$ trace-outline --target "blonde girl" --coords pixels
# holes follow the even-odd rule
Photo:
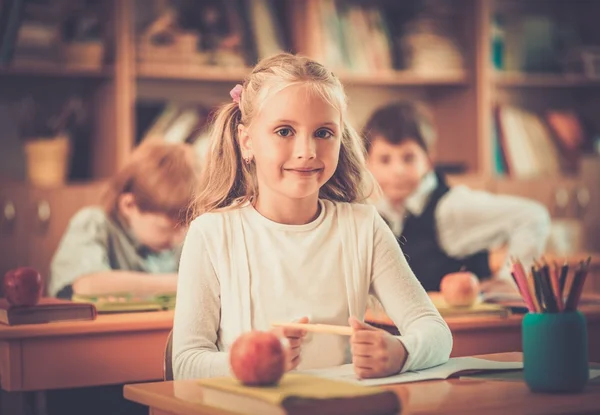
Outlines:
[[[347,121],[345,93],[339,80],[327,69],[315,61],[290,54],[279,54],[260,62],[243,82],[231,91],[233,102],[223,106],[215,118],[206,165],[194,206],[196,215],[186,236],[180,266],[174,327],[173,359],[175,379],[229,375],[228,349],[239,335],[250,330],[270,330],[272,322],[281,320],[352,326],[354,335],[350,338],[326,334],[314,334],[309,337],[301,330],[283,330],[280,334],[289,340],[288,369],[307,369],[339,365],[352,361],[359,377],[379,377],[440,364],[448,359],[452,345],[451,333],[409,267],[393,235],[374,207],[364,203],[374,185],[366,171],[361,139]],[[381,303],[402,334],[395,336],[365,324],[363,320],[369,294],[373,294]]]

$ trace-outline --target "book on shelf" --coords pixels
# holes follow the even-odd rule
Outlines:
[[[254,65],[259,59],[290,48],[278,8],[277,2],[273,0],[235,0],[187,2],[138,0],[135,4],[136,10],[137,57],[140,62],[162,62],[167,65],[242,67]]]
[[[81,67],[89,69],[100,69],[103,62],[104,42],[103,35],[104,5],[97,2],[71,2],[16,0],[6,0],[0,3],[0,64],[8,64],[18,67]]]
[[[334,71],[365,74],[389,73],[395,71],[404,71],[425,77],[430,76],[434,77],[448,73],[464,73],[464,60],[456,35],[448,23],[454,21],[456,17],[443,3],[417,5],[412,3],[402,2],[370,3],[343,2],[332,0],[310,1],[301,12],[303,20],[295,24],[304,26],[298,29],[303,35],[298,47],[301,52],[313,57]]]
[[[88,302],[77,302],[47,297],[43,297],[35,306],[16,306],[9,304],[5,298],[0,298],[0,323],[7,325],[13,325],[36,324],[56,322],[61,321],[94,320],[97,314],[95,306]]]
[[[213,109],[197,104],[183,103],[171,101],[161,106],[162,108],[157,111],[157,115],[155,115],[155,108],[151,108],[152,116],[150,120],[145,120],[145,125],[139,126],[141,132],[140,141],[151,140],[159,140],[171,143],[186,143],[192,145],[196,154],[199,159],[203,158],[208,148],[209,141],[208,136],[208,123]],[[150,109],[144,106],[144,104],[138,104],[139,113]]]
[[[504,104],[499,104],[494,107],[492,120],[493,162],[496,173],[524,179],[548,176],[553,177],[576,171],[578,163],[586,138],[582,123],[578,115],[573,111],[552,109],[538,112],[512,105]]]

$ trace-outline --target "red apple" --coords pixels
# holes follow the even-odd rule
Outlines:
[[[254,386],[276,385],[285,372],[285,350],[278,336],[271,332],[259,331],[250,331],[239,336],[232,345],[230,351],[230,364],[235,377],[245,385]]]
[[[40,273],[32,267],[21,267],[7,272],[4,277],[3,284],[4,293],[9,303],[18,306],[32,306],[38,303],[41,297],[42,291],[42,279]]]
[[[474,304],[480,292],[480,286],[479,281],[473,273],[467,272],[459,272],[455,273],[447,274],[441,281],[440,289],[442,296],[447,304],[451,306],[470,306]]]

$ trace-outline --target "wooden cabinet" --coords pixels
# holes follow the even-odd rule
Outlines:
[[[0,189],[0,201],[3,211],[0,228],[0,247],[2,254],[0,258],[0,275],[4,275],[7,270],[24,265],[32,266],[39,270],[44,278],[48,277],[50,261],[72,216],[80,209],[100,202],[104,185],[104,181],[66,186],[52,189],[35,189],[23,184],[3,183]]]
[[[8,270],[23,265],[27,264],[27,252],[28,250],[26,240],[28,236],[27,216],[25,210],[28,205],[28,194],[27,190],[24,186],[17,184],[0,182],[0,277]],[[0,291],[2,290],[0,283]]]

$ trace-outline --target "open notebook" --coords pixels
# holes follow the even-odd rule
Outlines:
[[[500,362],[471,357],[458,357],[456,358],[451,358],[444,364],[434,367],[418,371],[411,371],[384,378],[372,379],[359,379],[355,376],[353,365],[349,364],[330,368],[306,370],[299,372],[332,379],[341,380],[368,386],[414,382],[427,380],[442,379],[446,379],[452,376],[473,371],[506,370],[523,369],[523,362]]]

